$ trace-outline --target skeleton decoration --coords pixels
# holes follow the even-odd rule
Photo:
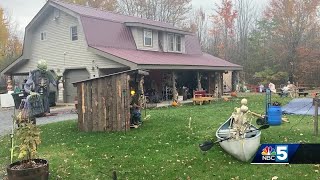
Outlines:
[[[241,102],[241,107],[239,108],[236,107],[234,112],[232,114],[233,121],[232,119],[230,126],[230,131],[231,137],[235,139],[239,139],[244,138],[245,134],[245,132],[250,126],[252,118],[248,111],[247,103],[247,99],[242,99]]]
[[[44,112],[42,113],[50,113],[49,103],[50,83],[56,86],[56,82],[55,78],[51,72],[52,71],[47,70],[47,62],[44,60],[40,60],[37,65],[37,69],[32,71],[29,73],[29,77],[26,83],[24,88],[26,92],[31,94],[31,92],[40,94],[41,95],[43,106]]]

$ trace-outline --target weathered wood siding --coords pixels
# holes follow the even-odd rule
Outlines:
[[[97,78],[99,79],[93,79],[89,81],[77,83],[78,103],[78,127],[80,131],[90,132],[95,131],[125,131],[130,129],[130,92],[129,88],[128,75],[125,73],[112,76]]]
[[[27,72],[36,68],[37,61],[40,59],[45,59],[48,63],[48,68],[56,70],[58,69],[62,70],[65,69],[73,69],[81,67],[87,67],[92,77],[94,73],[97,77],[97,71],[92,71],[92,66],[96,64],[100,68],[114,68],[125,67],[120,64],[88,51],[84,33],[80,23],[79,24],[78,18],[70,15],[64,12],[60,11],[60,16],[56,21],[54,19],[53,9],[43,20],[34,24],[33,25],[26,37],[28,43],[25,44],[26,51],[30,54],[28,58],[30,58],[29,62],[22,67],[17,71],[18,73]],[[77,26],[78,34],[78,40],[72,41],[70,29],[73,26]],[[46,32],[47,39],[43,41],[40,40],[40,32]]]

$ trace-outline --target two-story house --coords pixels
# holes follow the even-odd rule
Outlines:
[[[199,42],[196,35],[173,26],[171,24],[118,14],[78,5],[66,3],[55,0],[49,0],[27,26],[25,30],[24,46],[22,56],[5,69],[1,74],[14,75],[26,75],[32,70],[36,68],[37,61],[41,59],[47,60],[48,68],[58,75],[63,77],[64,87],[64,102],[73,102],[76,94],[76,90],[71,83],[80,80],[97,77],[111,73],[131,69],[144,69],[150,71],[150,78],[160,79],[161,73],[170,72],[174,70],[187,73],[193,71],[214,73],[210,77],[219,77],[218,82],[224,72],[231,71],[235,72],[242,70],[241,66],[226,61],[202,52]],[[161,79],[155,83],[161,84]]]

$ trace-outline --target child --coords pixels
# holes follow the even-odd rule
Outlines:
[[[141,108],[139,104],[139,95],[137,94],[133,94],[131,98],[132,98],[131,100],[130,107],[130,111],[131,119],[130,117],[131,122],[131,126],[140,125],[142,123],[141,119],[141,115],[140,108]]]

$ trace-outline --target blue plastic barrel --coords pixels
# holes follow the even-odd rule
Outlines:
[[[270,106],[268,110],[268,124],[271,125],[275,126],[277,125],[281,125],[282,119],[282,113],[281,106]]]

